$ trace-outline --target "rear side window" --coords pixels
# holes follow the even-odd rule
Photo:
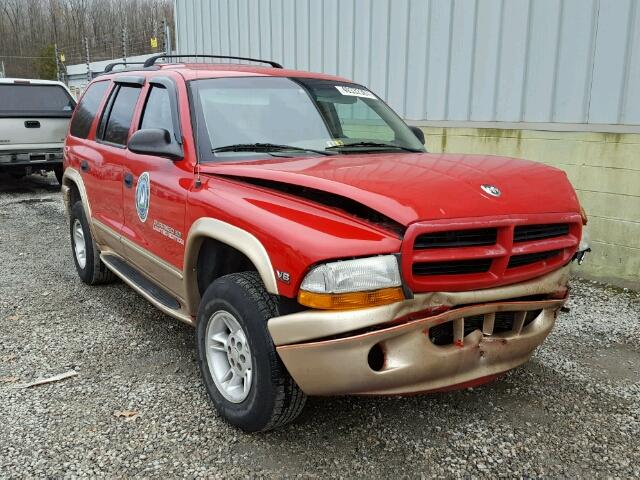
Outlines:
[[[172,139],[174,136],[171,105],[168,89],[162,87],[154,86],[151,89],[146,102],[140,126],[140,129],[166,129],[171,135]]]
[[[97,112],[103,97],[109,85],[107,81],[92,83],[86,91],[77,107],[70,126],[70,135],[81,138],[87,138],[94,118]]]
[[[108,112],[105,109],[106,120],[102,139],[106,142],[122,146],[126,145],[130,128],[139,94],[140,94],[141,88],[127,85],[120,85],[114,93],[114,99],[107,108]]]
[[[64,88],[58,85],[49,85],[22,83],[0,83],[0,117],[71,117],[75,105],[75,101]]]

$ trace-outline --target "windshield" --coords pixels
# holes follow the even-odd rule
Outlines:
[[[58,85],[29,84],[7,83],[0,83],[0,117],[71,117],[75,103],[73,99],[65,89]]]
[[[242,77],[199,80],[192,82],[198,129],[198,139],[201,161],[229,161],[274,156],[363,153],[378,153],[382,151],[424,151],[424,147],[404,122],[382,101],[363,86],[327,80],[275,77]]]

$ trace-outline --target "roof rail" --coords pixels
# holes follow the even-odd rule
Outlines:
[[[114,62],[107,65],[104,70],[103,73],[108,73],[112,71],[115,66],[120,65],[125,65],[123,66],[132,65],[142,65],[145,63],[143,62],[128,62],[122,61],[124,62]]]
[[[165,58],[179,58],[183,57],[206,58],[226,59],[241,60],[249,61],[268,64],[275,68],[283,68],[282,64],[272,61],[245,57],[233,56],[210,55],[200,54],[191,54],[171,55],[161,54],[149,58],[144,62],[143,67],[146,68],[154,65],[158,59]]]

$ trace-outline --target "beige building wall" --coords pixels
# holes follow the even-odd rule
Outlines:
[[[593,251],[581,267],[576,268],[576,273],[588,277],[636,288],[640,287],[640,134],[621,133],[571,132],[482,128],[422,127],[426,135],[427,149],[433,152],[478,153],[518,157],[541,162],[564,170],[577,191],[579,198],[589,217],[589,229]]]

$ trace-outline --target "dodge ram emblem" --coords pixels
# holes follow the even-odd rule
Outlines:
[[[482,190],[488,194],[495,197],[499,197],[501,195],[501,191],[496,187],[492,185],[486,184],[482,184],[484,185],[481,185]]]

